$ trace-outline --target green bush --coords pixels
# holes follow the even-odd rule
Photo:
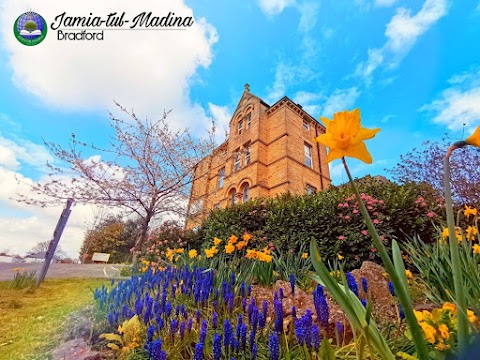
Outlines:
[[[271,243],[283,253],[296,252],[312,238],[316,240],[325,259],[330,260],[336,259],[338,254],[344,255],[346,269],[357,267],[365,260],[378,261],[376,249],[371,247],[371,237],[365,234],[366,227],[363,218],[358,212],[354,212],[356,201],[349,186],[331,187],[331,189],[312,195],[295,196],[287,193],[276,198],[254,199],[246,203],[212,211],[203,224],[203,230],[205,234],[205,241],[209,241],[215,237],[225,239],[234,234],[239,236],[246,231],[254,235],[259,247]],[[373,219],[378,221],[377,228],[388,247],[393,238],[401,242],[405,237],[417,235],[427,243],[433,241],[436,237],[433,224],[439,224],[442,220],[442,201],[438,199],[434,191],[426,185],[411,184],[399,185],[386,180],[367,177],[357,181]]]

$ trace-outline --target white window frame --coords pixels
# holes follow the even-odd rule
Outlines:
[[[243,119],[241,119],[240,121],[239,119],[238,126],[238,134],[240,135],[242,133],[243,129]]]
[[[310,126],[309,122],[305,119],[303,119],[303,128],[306,130],[310,130]]]
[[[248,165],[250,163],[251,159],[250,144],[248,144],[245,148],[245,165]]]
[[[237,171],[241,169],[241,155],[239,151],[236,151],[234,154],[234,171]]]
[[[251,123],[251,113],[249,113],[245,116],[246,120],[246,129],[250,129]]]
[[[248,201],[249,199],[249,186],[250,185],[246,184],[242,187],[242,202],[244,203]]]
[[[304,163],[307,167],[312,168],[313,168],[313,160],[312,155],[313,151],[312,146],[307,143],[304,143]]]
[[[306,184],[306,194],[309,195],[315,194],[317,192],[317,188],[309,184]]]
[[[225,167],[224,167],[220,169],[218,175],[218,181],[217,185],[218,189],[219,189],[223,188],[224,184],[225,174]]]

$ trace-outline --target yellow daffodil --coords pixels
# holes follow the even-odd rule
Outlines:
[[[272,261],[272,256],[264,253],[265,252],[258,252],[258,254],[257,255],[259,260],[264,262],[271,263]]]
[[[360,126],[360,109],[355,109],[352,111],[346,111],[334,113],[333,120],[326,118],[319,118],[325,123],[326,129],[326,133],[319,136],[315,140],[329,148],[329,152],[326,159],[327,162],[346,156],[356,158],[368,164],[372,164],[372,158],[363,141],[373,138],[381,129],[367,129]]]
[[[222,241],[221,239],[215,237],[213,241],[215,246],[219,245]]]
[[[442,323],[438,327],[438,329],[442,338],[445,339],[449,339],[450,337],[450,333],[447,325],[446,325]]]
[[[183,248],[177,248],[179,249],[174,249],[174,252],[178,254],[183,254],[184,250]]]
[[[478,231],[476,227],[474,226],[468,226],[466,232],[466,237],[467,241],[472,240],[472,237],[473,239],[476,234],[477,236]]]
[[[249,233],[245,233],[243,236],[243,241],[247,242],[248,244],[248,242],[252,237]]]
[[[473,253],[476,254],[480,254],[480,245],[476,244],[474,244],[472,248],[473,249]]]
[[[188,254],[191,259],[193,259],[197,257],[197,251],[195,249],[191,249],[193,250],[190,250]]]
[[[216,246],[212,246],[210,249],[206,249],[204,250],[207,258],[212,258],[217,252],[218,254],[218,248],[217,250]]]
[[[231,244],[235,244],[237,242],[238,238],[234,235],[232,235],[228,240],[229,243]]]
[[[450,345],[448,344],[440,343],[435,346],[435,350],[441,351],[450,349]]]
[[[168,248],[167,249],[165,255],[171,263],[173,261],[174,251],[172,249]]]
[[[413,276],[410,270],[405,270],[405,274],[407,278],[408,279],[412,279],[413,277]]]
[[[466,143],[468,144],[476,147],[480,147],[480,126],[478,126],[472,135],[465,140]]]
[[[225,252],[228,254],[232,253],[235,249],[235,246],[229,243],[229,245],[228,243],[225,247]]]
[[[339,260],[343,260],[344,257],[341,255],[339,254],[337,255]]]
[[[432,344],[435,343],[435,339],[436,329],[432,326],[425,322],[421,322],[420,325],[424,333],[425,337],[425,338],[428,342]]]
[[[248,244],[244,241],[239,241],[236,245],[237,250],[240,250]]]
[[[14,268],[14,271],[15,273],[19,271],[18,267]]]
[[[452,303],[448,302],[445,302],[442,306],[442,310],[446,310],[452,312],[454,314],[456,314],[457,310],[456,305]]]
[[[458,241],[459,242],[463,241],[462,240],[462,237],[460,228],[456,228],[455,233],[457,234],[455,234]],[[449,232],[448,228],[443,228],[442,235],[443,238],[448,238],[449,236]]]
[[[471,310],[467,309],[467,313],[468,319],[471,323],[475,323],[478,319],[475,315],[475,313]]]
[[[308,257],[308,253],[302,253],[302,254],[301,258],[303,259],[307,259]]]
[[[249,259],[257,259],[258,257],[257,252],[256,250],[248,249],[246,254],[245,257]]]
[[[478,210],[476,208],[465,205],[465,208],[464,213],[465,217],[469,218],[470,215],[476,216],[478,212]]]

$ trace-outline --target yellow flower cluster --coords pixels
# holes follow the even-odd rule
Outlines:
[[[267,247],[262,250],[261,251],[249,249],[248,248],[247,253],[245,256],[246,258],[251,259],[258,260],[262,262],[266,262],[268,263],[272,262],[272,256],[270,255],[270,251]]]
[[[443,304],[442,308],[438,308],[431,311],[423,310],[425,311],[418,311],[414,310],[414,313],[417,320],[423,331],[426,341],[432,345],[436,350],[441,351],[449,349],[451,345],[452,332],[456,331],[457,327],[457,310],[456,305],[448,302]],[[471,323],[475,323],[479,320],[471,310],[467,310],[468,319]]]
[[[181,254],[185,251],[184,250],[183,248],[173,249],[167,248],[165,255],[170,262],[173,262],[174,260],[174,255],[177,254]]]
[[[144,259],[143,258],[141,262],[143,266],[139,269],[139,272],[143,273],[147,272],[150,267],[151,267],[153,275],[157,270],[163,271],[167,268],[165,267],[161,267],[159,266],[157,267],[158,264],[153,262],[148,261]]]
[[[210,248],[204,250],[207,258],[211,258],[216,254],[218,253],[218,250],[216,246],[215,245]]]

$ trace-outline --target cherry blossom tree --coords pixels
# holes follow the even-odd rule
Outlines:
[[[110,113],[110,124],[113,130],[108,147],[104,148],[79,140],[74,133],[71,136],[68,147],[45,141],[46,146],[56,159],[55,164],[47,164],[49,169],[48,180],[43,180],[30,185],[32,192],[29,196],[17,194],[16,200],[25,203],[44,207],[62,204],[71,197],[76,203],[104,205],[122,209],[141,218],[141,232],[135,245],[135,249],[140,249],[148,235],[149,227],[153,219],[169,214],[185,215],[190,183],[193,179],[193,168],[196,163],[213,150],[215,125],[205,138],[194,137],[186,130],[172,130],[167,121],[170,112],[165,112],[159,120],[141,119],[133,112],[116,103],[121,115],[120,118]],[[87,158],[85,152],[91,153]]]

